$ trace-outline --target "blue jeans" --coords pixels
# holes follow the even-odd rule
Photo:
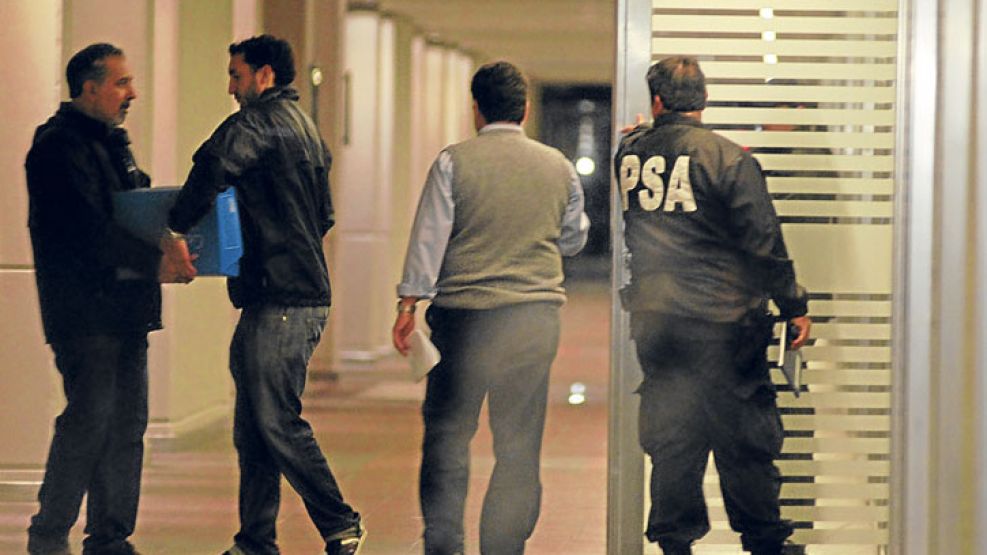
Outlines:
[[[280,503],[280,479],[282,474],[301,497],[312,520],[324,539],[359,523],[359,515],[345,502],[309,424],[301,415],[301,397],[305,386],[308,363],[325,327],[329,307],[293,307],[264,305],[243,309],[231,344],[230,365],[236,388],[234,427],[234,443],[238,453],[240,470],[239,511],[241,528],[235,537],[236,544],[251,554],[269,555],[278,554],[275,526]]]
[[[29,532],[29,547],[38,551],[67,546],[68,533],[77,519],[84,494],[88,494],[85,553],[103,553],[126,552],[127,539],[135,529],[141,479],[144,434],[148,420],[147,361],[147,340],[145,332],[129,334],[107,334],[69,339],[52,344],[56,365],[62,377],[67,406],[56,420],[44,478],[38,497],[40,506],[37,514],[32,517]]]
[[[454,310],[431,306],[426,316],[442,360],[430,373],[422,411],[425,426],[420,477],[420,501],[425,524],[424,541],[426,555],[449,555],[465,552],[463,516],[469,478],[469,444],[478,427],[478,417],[485,397],[487,401],[496,462],[483,503],[480,526],[480,552],[485,555],[521,555],[539,517],[541,497],[540,456],[545,420],[550,367],[555,357],[559,339],[559,305],[552,303],[532,302],[487,310]]]

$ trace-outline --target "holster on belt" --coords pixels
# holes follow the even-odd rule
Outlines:
[[[775,319],[773,315],[763,307],[758,307],[747,311],[738,323],[737,348],[735,356],[735,361],[738,367],[752,371],[766,364],[766,350],[773,337],[773,330]]]

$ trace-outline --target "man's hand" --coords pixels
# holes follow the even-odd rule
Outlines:
[[[628,124],[620,129],[620,134],[625,135],[636,129],[639,126],[646,122],[644,115],[639,112],[636,116],[636,122],[633,124]]]
[[[159,283],[189,283],[196,277],[197,272],[192,262],[196,258],[190,255],[187,243],[184,239],[165,235],[160,239],[159,246],[163,253],[159,269]]]
[[[810,335],[810,330],[812,323],[811,319],[807,316],[801,316],[790,319],[790,323],[799,329],[799,334],[791,343],[791,349],[796,350],[802,347],[807,341]]]
[[[415,319],[414,314],[408,313],[399,313],[396,318],[392,332],[393,343],[396,349],[400,352],[402,356],[407,356],[410,348],[407,338],[415,328]]]
[[[407,340],[409,336],[415,329],[415,304],[418,299],[414,297],[402,297],[399,302],[398,307],[398,313],[392,331],[392,340],[395,347],[403,356],[407,356],[410,346]]]

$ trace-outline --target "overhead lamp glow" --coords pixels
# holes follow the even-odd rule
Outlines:
[[[762,40],[767,41],[775,41],[776,39],[776,32],[774,31],[766,31],[762,32]]]
[[[763,59],[764,63],[769,64],[778,64],[778,56],[775,54],[767,54],[763,56]]]
[[[575,165],[577,173],[584,176],[592,175],[596,170],[594,159],[584,156],[577,158]]]
[[[759,9],[759,13],[760,17],[766,19],[771,19],[774,17],[774,13],[773,8],[767,7]]]

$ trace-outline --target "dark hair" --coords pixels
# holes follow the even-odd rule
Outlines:
[[[274,73],[276,86],[285,86],[294,81],[296,74],[294,60],[291,47],[287,41],[266,34],[253,37],[237,43],[232,43],[229,47],[229,53],[231,57],[238,54],[243,54],[245,62],[255,71],[266,65],[270,65]]]
[[[684,56],[676,56],[663,59],[650,67],[647,74],[647,80],[652,99],[656,96],[660,98],[665,109],[674,112],[690,112],[704,109],[706,105],[706,95],[705,78],[695,58]]]
[[[96,43],[88,46],[76,53],[69,61],[66,68],[66,77],[69,88],[70,97],[74,99],[81,95],[83,85],[86,81],[93,80],[100,83],[106,78],[107,70],[104,60],[108,57],[125,55],[121,49],[111,44],[105,43]]]
[[[505,61],[500,61],[487,64],[478,69],[472,78],[471,87],[471,92],[480,112],[488,123],[507,121],[519,123],[523,120],[525,114],[527,85],[525,78],[515,66]]]

